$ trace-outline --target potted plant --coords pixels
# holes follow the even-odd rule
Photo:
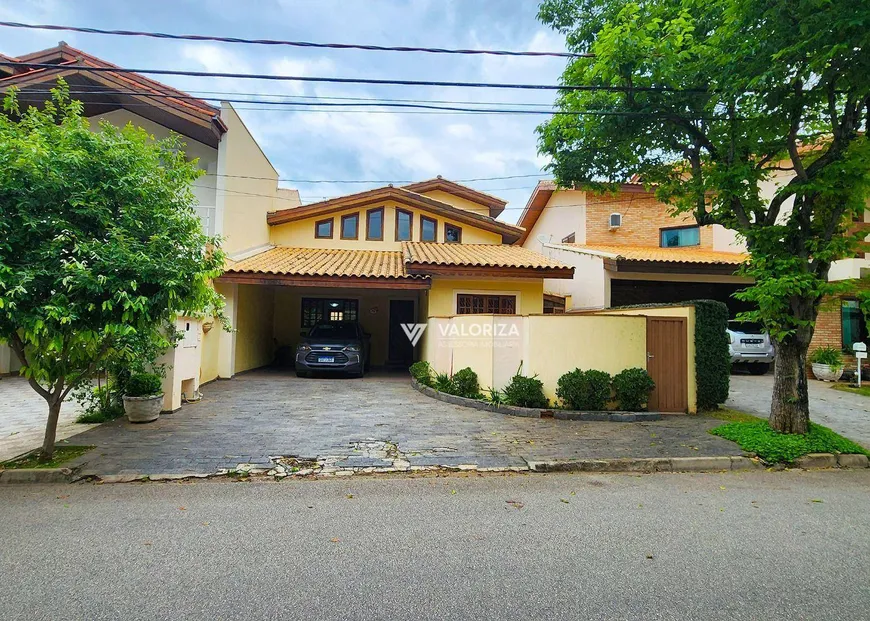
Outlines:
[[[124,409],[129,421],[135,423],[151,422],[157,419],[162,409],[163,402],[162,381],[159,375],[151,373],[138,373],[131,376],[127,383],[127,388],[123,397]]]
[[[813,373],[816,378],[823,381],[829,381],[834,382],[840,379],[844,370],[843,356],[839,349],[832,347],[821,347],[814,350],[810,356],[810,360]]]

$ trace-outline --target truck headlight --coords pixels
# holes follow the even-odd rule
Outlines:
[[[353,352],[359,352],[361,349],[359,345],[347,345],[349,346],[344,347],[344,351]]]
[[[311,349],[310,345],[303,343],[298,345],[297,350],[298,351],[310,351]]]

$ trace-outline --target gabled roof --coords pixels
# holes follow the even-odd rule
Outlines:
[[[572,278],[573,268],[518,246],[492,244],[406,243],[398,251],[381,251],[322,248],[274,247],[238,261],[227,263],[223,280],[256,284],[270,283],[321,286],[368,286],[426,288],[431,275],[484,275],[490,277],[527,277]]]
[[[421,194],[432,191],[440,191],[457,196],[489,208],[489,217],[496,218],[501,214],[507,204],[507,202],[495,196],[478,191],[464,185],[439,177],[403,186],[404,189]]]
[[[570,188],[558,188],[553,180],[540,180],[533,191],[518,221],[518,225],[526,230],[516,243],[520,246],[524,243],[553,194],[557,191],[574,191]],[[642,184],[631,182],[620,185],[620,192],[643,193],[648,192]]]
[[[405,264],[411,273],[438,273],[444,267],[477,268],[494,268],[507,274],[507,270],[520,270],[541,273],[553,278],[572,278],[574,269],[538,253],[516,245],[472,244],[439,243],[425,242],[406,242],[401,245]]]
[[[44,92],[62,76],[69,84],[74,98],[85,102],[87,116],[129,106],[130,111],[215,148],[226,128],[219,116],[220,109],[179,90],[139,74],[108,71],[93,72],[78,68],[120,69],[118,66],[60,42],[58,46],[24,55],[17,58],[4,58],[0,61],[63,66],[49,68],[23,65],[14,67],[2,66],[0,69],[13,69],[0,74],[0,92],[13,85],[22,89],[19,97],[23,103],[38,103],[49,96]],[[89,90],[98,92],[88,95]]]
[[[337,198],[270,213],[267,217],[268,224],[272,226],[333,213],[349,209],[359,208],[388,200],[393,200],[470,225],[502,235],[504,243],[513,243],[524,231],[519,227],[501,222],[489,217],[468,210],[455,207],[449,204],[417,193],[404,188],[386,186]]]

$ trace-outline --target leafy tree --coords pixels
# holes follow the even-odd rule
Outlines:
[[[596,87],[591,89],[561,91],[556,105],[564,112],[588,111],[557,116],[539,128],[539,151],[552,157],[550,168],[561,186],[607,189],[638,174],[675,213],[692,213],[700,225],[719,224],[737,231],[747,244],[751,258],[742,270],[756,284],[738,295],[758,307],[748,318],[763,320],[777,346],[777,363],[769,424],[778,432],[806,433],[809,414],[805,361],[820,301],[837,288],[826,280],[831,263],[854,253],[855,236],[848,232],[854,218],[862,218],[868,190],[870,144],[864,134],[870,121],[870,3],[843,0],[544,0],[538,17],[566,36],[570,51],[594,55],[572,59],[563,73],[563,84]],[[772,197],[763,194],[764,187],[773,188]]]
[[[67,84],[60,82],[43,109],[20,110],[15,91],[7,94],[0,119],[0,340],[8,342],[22,364],[21,372],[49,407],[41,459],[52,458],[57,422],[62,402],[74,387],[91,379],[97,370],[126,359],[133,365],[139,342],[168,345],[174,334],[171,322],[177,314],[219,313],[223,303],[209,282],[221,272],[224,256],[216,242],[202,233],[190,184],[200,175],[195,162],[186,161],[178,136],[158,141],[130,124],[121,129],[105,123],[91,129],[80,102],[70,100]]]

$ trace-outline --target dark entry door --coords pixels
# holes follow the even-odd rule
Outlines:
[[[648,358],[647,369],[656,386],[649,398],[648,409],[652,411],[669,412],[686,412],[688,407],[687,348],[687,322],[685,318],[675,317],[647,317],[647,344]]]
[[[415,322],[415,303],[411,300],[390,300],[388,357],[387,364],[398,366],[402,365],[409,366],[413,361],[413,346],[400,324],[410,324]]]

